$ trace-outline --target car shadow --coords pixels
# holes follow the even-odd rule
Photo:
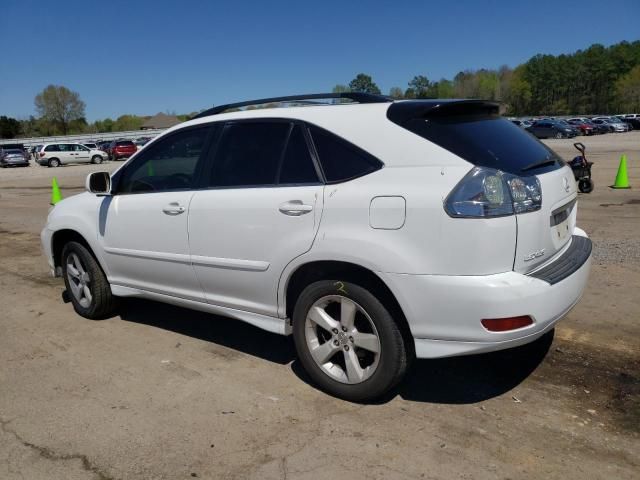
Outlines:
[[[388,394],[372,403],[377,404],[387,403],[397,396],[409,401],[442,404],[470,404],[480,402],[506,393],[528,378],[544,360],[553,342],[554,330],[533,342],[520,347],[485,354],[425,360],[415,360],[403,381]],[[209,342],[239,351],[281,365],[291,364],[291,369],[298,378],[308,384],[315,387],[314,383],[297,360],[292,338],[270,333],[241,321],[148,300],[136,299],[125,299],[120,316],[121,320],[152,326]]]
[[[436,359],[416,359],[399,385],[382,397],[366,403],[371,404],[384,404],[398,396],[408,401],[439,404],[471,404],[481,402],[508,392],[529,377],[544,360],[553,342],[554,329],[530,344],[506,350],[482,354]],[[297,358],[292,365],[293,372],[303,381],[313,386],[314,382],[304,370]]]
[[[268,332],[241,321],[220,316],[179,307],[154,301],[130,298],[124,299],[120,314],[121,320],[152,326],[209,342],[242,352],[277,364],[286,365],[295,359],[295,351],[291,338]]]

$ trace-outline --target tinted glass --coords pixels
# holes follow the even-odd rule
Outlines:
[[[56,152],[60,151],[59,146],[57,145],[47,145],[44,150],[44,151],[49,152]]]
[[[220,138],[213,165],[209,186],[217,187],[260,186],[276,184],[278,171],[288,133],[291,127],[290,123],[270,122],[253,122],[249,123],[233,123],[225,126]]]
[[[405,125],[409,130],[448,150],[475,165],[488,167],[515,174],[537,174],[557,169],[564,165],[563,161],[550,149],[531,135],[499,116],[457,115],[448,117],[438,117],[411,120]],[[554,160],[554,163],[537,169],[523,169],[548,160]],[[535,127],[550,126],[548,122],[535,124]]]
[[[326,178],[328,182],[332,183],[344,181],[368,174],[382,167],[381,162],[357,147],[323,129],[311,125],[310,131]]]
[[[175,133],[151,146],[125,168],[119,180],[118,191],[122,193],[136,193],[155,192],[175,190],[185,190],[191,188],[198,160],[203,149],[209,128],[205,127]]]
[[[290,136],[280,171],[279,184],[295,184],[316,183],[319,181],[315,167],[311,156],[301,127],[295,126]]]

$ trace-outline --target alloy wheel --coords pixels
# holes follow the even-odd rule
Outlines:
[[[87,308],[91,305],[92,300],[92,296],[90,287],[91,283],[91,278],[85,267],[76,253],[70,253],[67,258],[67,263],[66,268],[69,285],[73,295],[77,301],[82,307]]]
[[[381,348],[379,336],[375,326],[369,314],[357,303],[347,297],[339,295],[329,295],[319,299],[312,305],[307,314],[305,322],[305,339],[308,350],[315,363],[331,378],[342,383],[351,384],[357,384],[365,381],[375,373],[379,363]]]

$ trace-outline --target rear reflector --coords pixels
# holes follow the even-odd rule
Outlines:
[[[501,332],[513,330],[525,327],[534,323],[530,316],[519,316],[517,317],[513,317],[494,319],[482,319],[481,323],[487,330],[495,332]]]

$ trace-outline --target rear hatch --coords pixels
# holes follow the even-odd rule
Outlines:
[[[570,241],[576,224],[576,184],[571,170],[558,155],[532,135],[498,114],[498,104],[474,100],[430,100],[422,101],[394,102],[386,114],[391,121],[452,152],[475,166],[530,180],[532,176],[539,180],[542,200],[537,210],[516,214],[516,241],[513,251],[509,252],[513,259],[513,270],[522,273],[528,273],[547,262],[566,247]],[[474,221],[461,218],[454,221]],[[490,215],[486,221],[492,222]],[[477,232],[480,236],[486,232]]]
[[[528,273],[549,260],[568,245],[576,225],[576,206],[577,194],[576,183],[571,169],[566,165],[561,168],[544,174],[537,175],[542,191],[542,205],[540,210],[517,215],[517,244],[514,265],[514,270],[521,273]]]
[[[117,142],[115,146],[115,150],[119,153],[134,153],[137,149],[137,148],[133,142],[129,141],[124,141],[120,142]]]

